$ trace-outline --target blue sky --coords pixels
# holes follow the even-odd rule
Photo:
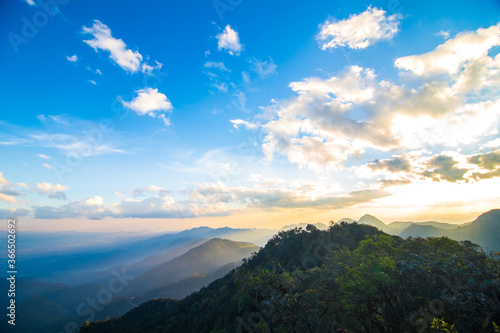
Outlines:
[[[132,1],[22,0],[1,3],[1,79],[0,148],[0,216],[20,216],[29,230],[145,229],[171,230],[200,225],[250,227],[276,227],[293,222],[324,222],[371,213],[387,221],[404,219],[464,222],[497,205],[500,170],[499,101],[500,63],[500,4],[496,1],[410,1],[400,0],[365,2],[323,1],[308,3],[277,1]]]

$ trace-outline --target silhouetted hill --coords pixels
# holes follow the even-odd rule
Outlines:
[[[436,224],[414,223],[398,235],[404,238],[411,236],[412,237],[438,237],[445,236],[461,241],[468,240],[481,246],[484,251],[500,251],[500,209],[495,209],[481,215],[472,222],[446,229],[439,227],[442,223]]]
[[[64,283],[74,286],[80,284],[92,283],[105,281],[110,275],[105,272],[117,266],[130,266],[151,257],[149,262],[151,266],[147,267],[148,262],[143,262],[144,266],[132,268],[131,273],[138,273],[161,263],[163,259],[155,256],[166,254],[169,261],[167,252],[182,247],[201,239],[224,238],[236,241],[250,242],[259,245],[264,245],[275,232],[274,230],[262,229],[244,229],[199,227],[179,232],[152,236],[141,236],[138,240],[127,238],[123,236],[109,235],[110,243],[105,243],[105,236],[101,235],[97,237],[100,241],[97,245],[90,241],[93,246],[84,247],[76,244],[74,248],[68,245],[68,241],[64,240],[65,233],[56,234],[40,233],[40,244],[36,243],[36,237],[21,236],[18,241],[19,248],[23,250],[25,241],[31,252],[20,255],[18,264],[25,268],[19,272],[19,278],[28,279],[43,279],[47,282]],[[37,252],[33,250],[38,244],[40,248],[44,249],[51,240],[61,244],[54,244],[55,251],[41,251]],[[91,237],[87,234],[74,236],[72,232],[69,239],[79,244]],[[0,245],[4,242],[3,237],[0,241]],[[6,249],[5,245],[2,249]]]
[[[147,271],[133,279],[126,288],[125,293],[133,295],[140,295],[149,290],[159,287],[165,286],[177,280],[181,280],[194,274],[208,274],[212,273],[220,267],[229,263],[240,261],[244,258],[248,257],[254,252],[259,251],[258,247],[252,244],[243,242],[236,242],[225,239],[216,238],[210,240],[203,244],[174,259]]]
[[[403,238],[412,237],[440,237],[445,236],[460,241],[468,240],[481,246],[484,251],[500,251],[500,210],[496,209],[485,213],[481,215],[474,221],[460,225],[432,221],[420,222],[405,222],[397,221],[387,225],[378,219],[370,215],[364,215],[357,223],[374,226],[387,233],[400,236]]]
[[[25,301],[17,305],[16,322],[16,327],[11,326],[6,332],[39,333],[43,333],[54,332],[53,328],[58,326],[64,324],[71,315],[70,311],[69,311],[57,303],[49,300],[42,296],[34,295],[29,298]]]
[[[391,233],[391,228],[383,222],[372,215],[367,214],[363,216],[358,220],[359,225],[360,224],[364,224],[373,226],[385,232]]]
[[[139,304],[157,298],[163,298],[182,299],[204,287],[216,280],[223,277],[234,269],[240,266],[241,262],[239,263],[230,263],[221,267],[211,274],[194,274],[186,278],[163,287],[159,287],[148,291],[141,296],[134,299],[134,304]]]

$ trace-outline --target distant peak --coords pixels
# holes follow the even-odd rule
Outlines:
[[[368,224],[374,226],[385,226],[385,223],[373,216],[368,214],[366,214],[359,219],[358,223],[363,224]]]
[[[341,222],[349,223],[353,223],[356,221],[350,218],[343,218],[338,221],[336,222],[339,223],[343,223]]]

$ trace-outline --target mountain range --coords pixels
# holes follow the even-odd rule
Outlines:
[[[424,222],[403,222],[399,221],[386,224],[375,217],[371,215],[364,215],[356,223],[369,225],[373,226],[391,235],[397,235],[403,238],[414,237],[440,237],[445,236],[458,241],[463,241],[468,240],[481,246],[484,251],[500,251],[500,209],[495,209],[481,215],[471,222],[458,225],[432,221]]]
[[[163,332],[167,333],[292,332],[332,332],[345,329],[350,332],[495,332],[500,322],[500,300],[498,296],[500,289],[500,261],[498,257],[479,250],[477,246],[469,241],[459,242],[446,237],[409,237],[405,239],[384,232],[368,223],[388,228],[373,216],[366,216],[357,223],[344,220],[323,231],[312,225],[280,231],[257,253],[223,277],[181,300],[155,299],[144,303],[118,318],[86,323],[81,327],[79,333],[120,333]],[[496,228],[500,222],[497,211],[490,211],[464,227],[470,230]],[[423,229],[438,228],[439,224],[425,223]],[[400,232],[416,226],[412,223]]]
[[[19,288],[27,287],[17,300],[19,303],[18,324],[13,332],[27,333],[32,332],[55,332],[64,331],[67,323],[76,323],[79,327],[87,320],[102,320],[109,316],[119,316],[134,308],[144,301],[163,296],[182,298],[214,281],[240,265],[243,260],[259,250],[257,246],[247,242],[237,242],[226,239],[214,238],[209,240],[200,240],[180,246],[166,254],[151,257],[131,265],[131,269],[139,269],[143,272],[135,276],[129,274],[126,266],[115,268],[102,283],[91,283],[72,287],[61,283],[54,284],[40,282],[36,280],[20,281]],[[122,276],[117,280],[117,273]]]

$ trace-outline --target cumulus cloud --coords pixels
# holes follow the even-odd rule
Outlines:
[[[355,49],[363,49],[375,43],[380,40],[388,40],[393,38],[398,31],[398,27],[402,17],[399,13],[387,16],[384,10],[376,8],[368,7],[366,11],[360,14],[352,15],[347,19],[341,20],[328,20],[320,26],[321,31],[317,36],[323,50],[340,46],[346,46]]]
[[[44,195],[50,197],[48,198],[52,198],[60,200],[66,200],[67,198],[66,194],[63,192],[68,189],[69,189],[69,187],[58,184],[54,184],[43,182],[45,183],[37,183],[36,186],[36,190],[40,195]]]
[[[152,197],[142,200],[136,200],[126,199],[114,206],[115,214],[116,217],[127,218],[186,218],[195,216],[193,212],[189,208],[179,204],[170,196],[163,196],[161,197]]]
[[[344,71],[324,78],[310,77],[290,84],[290,88],[297,94],[288,99],[274,102],[264,109],[260,117],[267,120],[260,125],[266,135],[262,144],[263,151],[269,160],[282,156],[299,166],[316,170],[331,169],[342,169],[348,160],[364,155],[369,149],[382,152],[397,151],[404,153],[412,150],[431,149],[456,149],[461,146],[478,143],[498,133],[500,114],[500,100],[495,92],[500,83],[500,55],[488,54],[487,49],[496,42],[480,43],[479,52],[475,47],[478,36],[489,35],[497,29],[496,25],[489,28],[451,38],[435,49],[438,53],[455,43],[466,44],[473,50],[465,52],[465,59],[476,59],[466,54],[481,53],[480,60],[466,61],[454,74],[434,76],[423,75],[410,84],[400,83],[379,79],[374,69],[351,66]],[[472,38],[462,39],[467,35]]]
[[[4,177],[2,172],[0,172],[0,201],[3,201],[8,203],[15,204],[19,203],[15,197],[20,196],[24,194],[18,190],[15,189],[15,187],[25,187],[25,184],[15,184],[5,178]]]
[[[237,204],[243,205],[247,207],[262,208],[290,208],[313,207],[325,208],[329,209],[350,207],[362,203],[368,202],[389,195],[385,192],[380,190],[371,190],[355,191],[341,195],[317,195],[316,186],[312,185],[300,188],[290,188],[286,189],[280,188],[267,188],[257,187],[251,188],[242,186],[238,187],[229,187],[219,182],[210,184],[206,183],[198,184],[191,194],[193,199],[197,201],[204,201],[212,203]]]
[[[447,39],[450,37],[450,33],[447,31],[441,31],[435,34],[435,35],[442,38],[446,40]]]
[[[121,202],[108,205],[104,204],[103,197],[97,196],[83,200],[71,202],[57,207],[53,206],[37,206],[33,207],[33,216],[37,219],[89,218],[87,219],[100,220],[108,217],[117,218],[186,218],[200,216],[210,216],[225,215],[226,213],[221,211],[219,212],[214,211],[215,205],[200,203],[202,204],[179,203],[170,195],[164,195],[160,196],[154,196],[139,200],[124,198]]]
[[[484,169],[479,172],[474,172],[472,176],[476,179],[488,179],[496,177],[500,177],[500,150],[496,150],[488,153],[478,154],[468,157],[468,162],[476,165],[482,169]]]
[[[164,112],[171,112],[173,108],[171,103],[165,94],[159,92],[157,88],[147,88],[136,90],[137,95],[134,99],[129,102],[123,101],[120,96],[119,99],[123,106],[135,112],[139,115],[147,115],[151,117],[157,117],[161,119],[165,122],[165,126],[169,124]]]
[[[74,55],[70,56],[66,56],[66,59],[71,62],[77,62],[78,60],[78,59],[77,55]]]
[[[468,161],[481,167],[488,170],[493,170],[499,167],[500,167],[500,150],[496,150],[488,153],[474,155],[468,158]]]
[[[267,61],[262,61],[254,58],[250,60],[250,62],[252,71],[253,71],[258,74],[261,78],[264,78],[268,76],[277,74],[276,65],[271,58]]]
[[[500,44],[500,23],[485,29],[479,29],[473,32],[468,32],[457,35],[455,38],[448,40],[434,50],[425,54],[408,56],[397,59],[395,64],[398,68],[409,71],[417,75],[430,75],[440,73],[457,74],[468,63],[468,70],[480,70],[480,68],[474,68],[474,63],[487,61],[482,65],[488,65],[492,60],[488,55],[488,50]]]
[[[382,179],[377,182],[382,189],[393,186],[398,186],[411,184],[413,182],[409,179]]]
[[[238,55],[243,51],[243,46],[240,42],[238,33],[233,29],[228,24],[223,31],[219,34],[216,37],[218,41],[218,50],[225,50],[231,55]]]
[[[394,158],[388,159],[379,160],[377,159],[371,162],[367,165],[370,169],[375,170],[379,170],[384,169],[394,173],[395,172],[406,172],[411,170],[411,163],[405,157],[399,156],[395,156]]]
[[[428,169],[421,174],[424,176],[430,178],[435,181],[445,180],[450,182],[454,182],[464,180],[464,175],[468,170],[464,168],[458,168],[457,166],[458,162],[453,159],[454,158],[449,156],[443,155],[437,155],[430,159],[427,163]]]
[[[255,129],[256,129],[260,126],[257,124],[251,123],[247,121],[240,119],[234,119],[229,121],[233,124],[234,128],[239,129],[240,126],[244,126],[245,128],[250,130]]]
[[[0,219],[4,219],[20,217],[28,216],[30,212],[28,209],[20,208],[16,208],[18,209],[0,209]]]
[[[48,156],[44,154],[37,154],[38,157],[42,158],[47,160],[50,159],[50,156]]]
[[[98,20],[94,20],[92,27],[83,27],[83,33],[92,35],[93,38],[89,40],[84,40],[85,43],[92,47],[95,51],[102,50],[106,51],[110,53],[110,57],[115,63],[128,72],[134,73],[140,71],[147,74],[151,74],[152,70],[159,68],[163,65],[156,61],[155,60],[156,66],[149,65],[143,61],[143,57],[137,50],[133,51],[129,49],[123,40],[113,37],[111,30],[109,27]]]
[[[101,219],[107,216],[111,216],[114,214],[103,204],[103,198],[99,196],[95,196],[87,199],[72,202],[58,207],[48,206],[37,206],[33,207],[33,216],[37,219],[50,219],[73,218],[78,218]]]

